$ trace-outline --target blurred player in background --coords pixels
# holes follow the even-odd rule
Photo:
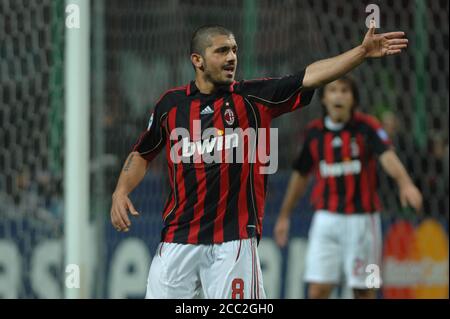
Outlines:
[[[126,161],[112,198],[111,219],[113,226],[119,231],[128,231],[131,225],[128,212],[134,216],[138,215],[128,196],[144,177],[149,163],[165,146],[169,172],[171,192],[162,214],[164,222],[161,242],[150,266],[146,298],[196,298],[201,294],[207,298],[265,298],[257,249],[257,240],[261,237],[267,176],[260,173],[261,162],[251,163],[247,160],[242,163],[206,163],[203,159],[205,152],[204,143],[212,143],[210,138],[202,139],[204,130],[213,128],[217,133],[213,140],[220,140],[227,129],[270,129],[271,119],[309,104],[314,88],[329,82],[347,73],[369,58],[398,54],[408,46],[403,31],[375,35],[375,27],[370,28],[362,44],[338,56],[311,64],[304,70],[293,75],[280,78],[249,81],[234,81],[237,64],[237,46],[233,32],[219,26],[207,26],[196,30],[191,41],[191,62],[195,69],[195,80],[188,85],[167,91],[156,104],[147,129],[142,135]],[[171,137],[174,130],[183,128],[190,135],[178,151],[187,162],[175,163],[171,154],[180,141]],[[232,147],[212,150],[224,154],[236,151]],[[269,150],[268,145],[261,145],[258,138],[256,146]],[[201,132],[194,121],[200,122]]]
[[[309,175],[315,176],[311,199],[315,212],[309,234],[309,243],[306,259],[305,281],[309,283],[309,298],[328,298],[335,286],[341,282],[341,273],[345,275],[347,285],[353,289],[355,298],[376,298],[376,290],[368,288],[366,282],[366,265],[373,264],[380,266],[382,245],[380,213],[381,208],[376,185],[377,178],[376,159],[378,158],[384,171],[396,181],[399,189],[400,199],[403,206],[410,206],[420,212],[422,204],[422,196],[414,184],[394,151],[389,137],[380,124],[375,118],[357,111],[359,96],[357,86],[353,79],[347,76],[343,77],[326,85],[319,93],[324,109],[325,116],[310,123],[306,130],[304,145],[299,156],[294,163],[294,168],[274,231],[276,242],[281,246],[285,246],[288,238],[291,213],[308,186]]]

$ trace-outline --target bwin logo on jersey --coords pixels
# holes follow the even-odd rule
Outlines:
[[[361,173],[361,162],[358,160],[354,160],[352,161],[342,162],[338,163],[328,164],[324,161],[320,161],[320,173],[323,178],[329,177],[337,177],[345,175],[353,175]]]
[[[239,136],[236,132],[228,135],[216,136],[209,139],[201,140],[193,142],[190,142],[189,138],[184,138],[178,143],[182,143],[181,147],[181,151],[182,157],[190,157],[196,154],[202,155],[207,153],[211,153],[215,150],[219,151],[228,150],[239,146]]]

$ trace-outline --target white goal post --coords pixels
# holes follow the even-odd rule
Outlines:
[[[70,14],[79,14],[79,29],[76,25],[69,28],[66,22],[65,63],[65,102],[66,106],[65,121],[65,161],[64,176],[65,220],[64,225],[65,239],[64,250],[65,254],[64,271],[70,265],[77,265],[79,270],[79,289],[67,283],[69,274],[65,273],[64,298],[89,298],[89,286],[88,277],[89,270],[88,259],[89,253],[88,249],[89,221],[89,138],[90,86],[90,0],[66,0],[66,7],[75,8],[72,12],[65,11],[67,20]]]

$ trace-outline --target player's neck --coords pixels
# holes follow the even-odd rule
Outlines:
[[[341,114],[340,116],[336,117],[332,117],[332,116],[328,114],[327,116],[329,119],[331,121],[336,124],[340,124],[344,125],[350,121],[352,116],[352,113],[348,114]]]
[[[195,84],[199,90],[201,94],[210,94],[214,93],[217,89],[216,85],[210,81],[205,80],[202,76],[198,75],[197,75],[195,79]]]
[[[334,131],[341,130],[347,123],[350,119],[350,117],[346,120],[344,120],[340,118],[332,118],[331,116],[327,115],[325,118],[325,126],[329,129]]]

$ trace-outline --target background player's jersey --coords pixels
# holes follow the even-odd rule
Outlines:
[[[325,210],[347,214],[356,213],[369,213],[381,210],[380,201],[377,192],[376,156],[380,155],[390,147],[391,142],[380,124],[374,117],[356,111],[350,120],[341,130],[332,130],[326,127],[324,119],[315,120],[307,127],[303,148],[293,165],[294,169],[304,176],[314,171],[315,179],[311,197],[311,202],[316,210]]]
[[[162,241],[167,242],[199,244],[209,244],[247,238],[261,235],[267,175],[260,174],[261,162],[258,157],[258,152],[254,152],[257,161],[249,161],[248,137],[243,140],[244,157],[242,162],[220,163],[209,163],[204,160],[205,156],[215,155],[218,151],[223,160],[230,154],[237,157],[234,141],[227,130],[240,128],[244,130],[252,127],[257,133],[259,128],[267,128],[267,137],[256,136],[256,149],[262,147],[269,151],[269,131],[271,120],[281,114],[295,110],[310,102],[314,91],[302,91],[303,71],[296,75],[277,78],[235,82],[229,86],[220,87],[216,93],[209,95],[201,94],[193,81],[187,86],[170,90],[158,101],[151,118],[148,129],[141,136],[133,148],[150,162],[166,145],[166,155],[168,164],[171,192],[163,211],[164,227],[162,233]],[[184,128],[188,136],[171,139],[171,133],[174,128]],[[189,161],[179,163],[173,160],[174,153]],[[214,133],[208,138],[202,137],[206,129]],[[202,130],[197,130],[199,122]]]

